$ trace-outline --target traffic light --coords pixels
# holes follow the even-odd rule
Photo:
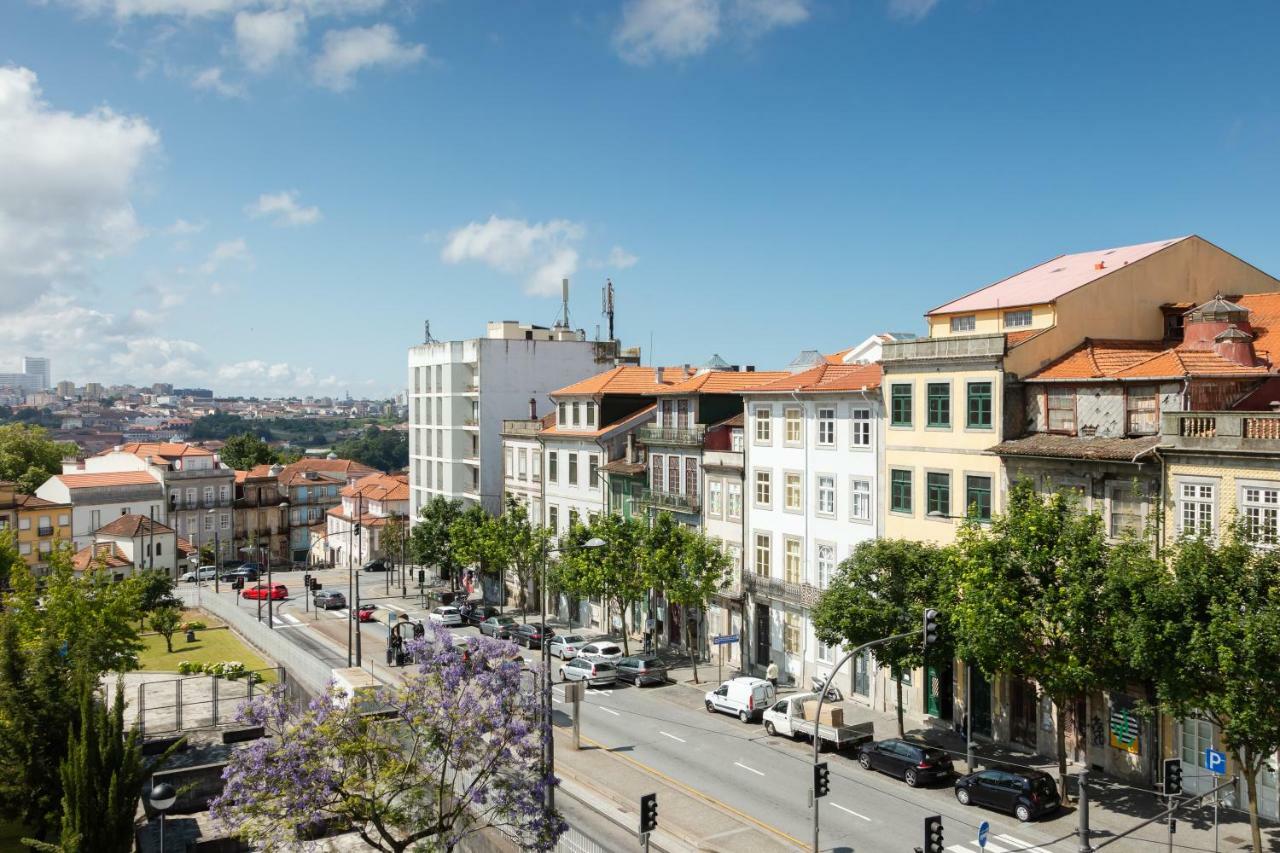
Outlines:
[[[942,816],[937,815],[924,818],[924,828],[925,840],[924,853],[943,853],[944,849]]]
[[[938,611],[935,609],[926,609],[924,612],[923,626],[924,640],[923,644],[925,648],[938,642],[938,630],[937,623]]]
[[[1168,796],[1174,796],[1182,793],[1182,771],[1180,758],[1172,758],[1164,760],[1164,793]]]
[[[422,587],[425,583],[425,570],[419,568],[418,573],[418,585]]]
[[[641,814],[640,833],[648,833],[654,831],[657,827],[658,823],[657,818],[658,811],[656,794],[648,794],[641,797]]]
[[[829,772],[828,765],[824,762],[813,765],[813,786],[815,798],[820,798],[828,795],[829,791]]]

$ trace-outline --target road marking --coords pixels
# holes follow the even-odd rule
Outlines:
[[[961,844],[963,845],[953,845],[946,848],[951,853],[975,853],[976,844],[970,845]],[[987,845],[979,853],[1013,853],[1007,849],[988,841]],[[1029,850],[1040,850],[1040,848],[1033,848]]]
[[[835,803],[831,803],[832,806],[851,815],[866,821],[871,822],[870,818],[857,812]]]
[[[609,708],[601,706],[596,706],[601,710],[605,712],[609,713],[615,716],[620,716],[619,713]]]
[[[339,617],[339,618],[348,619],[350,618],[350,614],[348,610],[344,609],[339,609],[335,611]]]
[[[688,742],[681,738],[659,729],[659,733],[673,740],[677,741],[681,743],[685,743]]]
[[[743,769],[753,773],[759,776],[765,776],[766,774],[762,772],[736,761],[735,760],[734,764],[739,767]]]
[[[292,614],[286,613],[281,615],[292,624],[299,624],[300,620]]]
[[[1005,834],[1000,834],[995,836],[1002,841],[1013,845],[1019,849],[1019,853],[1049,853],[1045,849]],[[992,847],[989,843],[988,848]]]

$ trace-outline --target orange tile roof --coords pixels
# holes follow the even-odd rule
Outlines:
[[[824,393],[858,391],[879,388],[882,376],[882,366],[878,363],[845,365],[827,364],[823,363],[808,370],[792,374],[785,374],[775,381],[743,391],[748,394],[797,393]]]
[[[301,459],[284,467],[277,479],[281,486],[305,485],[311,481],[304,476],[308,470],[322,474],[334,475],[344,480],[353,477],[360,477],[375,473],[375,469],[357,462],[345,459]]]
[[[1166,348],[1166,343],[1159,341],[1087,340],[1044,368],[1030,375],[1029,380],[1044,380],[1109,378],[1119,371],[1133,366],[1149,359]]]
[[[828,364],[842,364],[845,356],[855,348],[853,347],[849,347],[834,353],[828,354],[823,357]]]
[[[1268,357],[1273,363],[1280,363],[1280,292],[1269,292],[1241,296],[1233,301],[1250,311],[1249,320],[1255,336],[1253,343],[1256,355]]]
[[[587,438],[601,436],[630,422],[643,419],[656,411],[656,403],[655,403],[594,430],[563,428],[556,425],[545,427],[540,431],[539,435],[556,437],[558,436]]]
[[[126,472],[104,472],[63,474],[55,476],[60,480],[70,489],[90,488],[125,485],[153,485],[159,488],[161,483],[147,471],[128,471]]]
[[[18,508],[27,510],[42,509],[56,507],[70,507],[70,504],[62,504],[32,495],[18,494],[15,497]]]
[[[627,365],[622,365],[551,392],[550,397],[578,395],[617,394],[646,394],[651,393],[662,387],[674,384],[683,375],[681,367],[663,367],[663,381],[660,385],[656,380],[656,368]]]
[[[697,374],[671,386],[655,390],[651,393],[658,395],[718,394],[731,394],[741,392],[764,385],[791,375],[786,371],[741,371],[713,370]]]
[[[101,534],[128,537],[132,538],[144,535],[175,533],[172,528],[161,522],[152,520],[149,516],[145,516],[138,514],[130,514],[121,516],[94,531]]]
[[[190,456],[213,456],[212,452],[202,447],[180,442],[138,442],[120,445],[120,452],[128,453],[144,459],[149,456],[168,459]],[[101,452],[97,456],[105,456],[116,451],[112,448]]]
[[[77,551],[72,559],[72,566],[74,570],[83,572],[93,567],[112,568],[123,568],[131,566],[133,562],[129,561],[114,543],[95,543]]]
[[[1048,328],[1031,329],[1005,333],[1007,347],[1011,349],[1040,334],[1048,330]]]
[[[375,473],[362,478],[344,488],[340,494],[350,497],[362,495],[366,501],[401,501],[409,499],[408,477],[404,474],[393,474]]]

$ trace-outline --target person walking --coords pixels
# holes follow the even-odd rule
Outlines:
[[[768,680],[774,688],[775,694],[777,693],[779,670],[776,661],[770,661],[766,670],[766,680]]]

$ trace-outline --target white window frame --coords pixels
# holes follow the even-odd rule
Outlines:
[[[1247,526],[1250,538],[1256,545],[1273,546],[1280,542],[1280,482],[1250,480],[1238,482],[1238,503],[1241,517]],[[1256,534],[1259,527],[1265,530],[1260,538]]]
[[[804,408],[791,406],[783,408],[783,420],[784,424],[783,441],[784,446],[791,447],[803,447],[804,431]]]
[[[951,333],[974,331],[976,330],[976,314],[969,314],[967,315],[954,316],[950,318],[950,329]]]
[[[1021,329],[1030,328],[1033,323],[1033,313],[1031,309],[1027,308],[1025,309],[1017,309],[1005,311],[1002,316],[1003,327],[1007,329]]]
[[[819,516],[834,518],[837,514],[836,475],[820,473],[815,476],[816,491],[815,500],[815,513]]]
[[[1115,506],[1115,496],[1117,492],[1130,492],[1139,505],[1139,534],[1144,529],[1147,523],[1148,506],[1142,504],[1143,495],[1135,490],[1133,484],[1129,482],[1111,482],[1106,484],[1105,492],[1106,504],[1106,525],[1107,535],[1111,538],[1119,538],[1123,533],[1116,533],[1114,524]],[[1142,488],[1139,484],[1138,489]]]
[[[753,502],[756,507],[767,509],[772,509],[772,469],[756,469],[753,473]]]
[[[831,448],[836,447],[836,423],[837,411],[835,405],[818,407],[816,411],[817,415],[817,433],[816,446]]]
[[[790,536],[783,536],[783,556],[782,575],[784,582],[801,583],[805,580],[804,551],[803,541],[800,537]],[[793,562],[795,571],[791,571]]]
[[[722,518],[723,508],[723,482],[719,479],[711,479],[709,478],[706,483],[707,512],[711,517],[718,518]]]
[[[1177,529],[1179,534],[1192,536],[1201,535],[1209,537],[1216,535],[1218,483],[1210,480],[1178,478],[1176,482],[1177,492]]]
[[[772,533],[761,531],[756,531],[753,537],[753,571],[758,576],[771,577]]]
[[[872,518],[873,497],[872,493],[871,480],[866,477],[852,476],[850,480],[850,521],[870,522]]]
[[[872,427],[873,421],[870,408],[863,406],[853,406],[850,413],[850,447],[856,449],[870,449],[873,445],[873,432]]]
[[[743,507],[742,500],[742,494],[743,484],[735,481],[731,481],[726,484],[726,516],[728,520],[741,520]]]
[[[786,470],[783,474],[783,502],[782,507],[785,512],[798,513],[804,513],[804,476],[802,471]],[[791,501],[794,496],[795,502]]]
[[[753,444],[768,446],[772,444],[772,409],[768,406],[755,406],[753,410]]]
[[[835,542],[819,541],[815,543],[815,584],[820,589],[826,589],[834,575],[838,564],[838,551]],[[824,551],[830,552],[828,556],[824,557]]]

